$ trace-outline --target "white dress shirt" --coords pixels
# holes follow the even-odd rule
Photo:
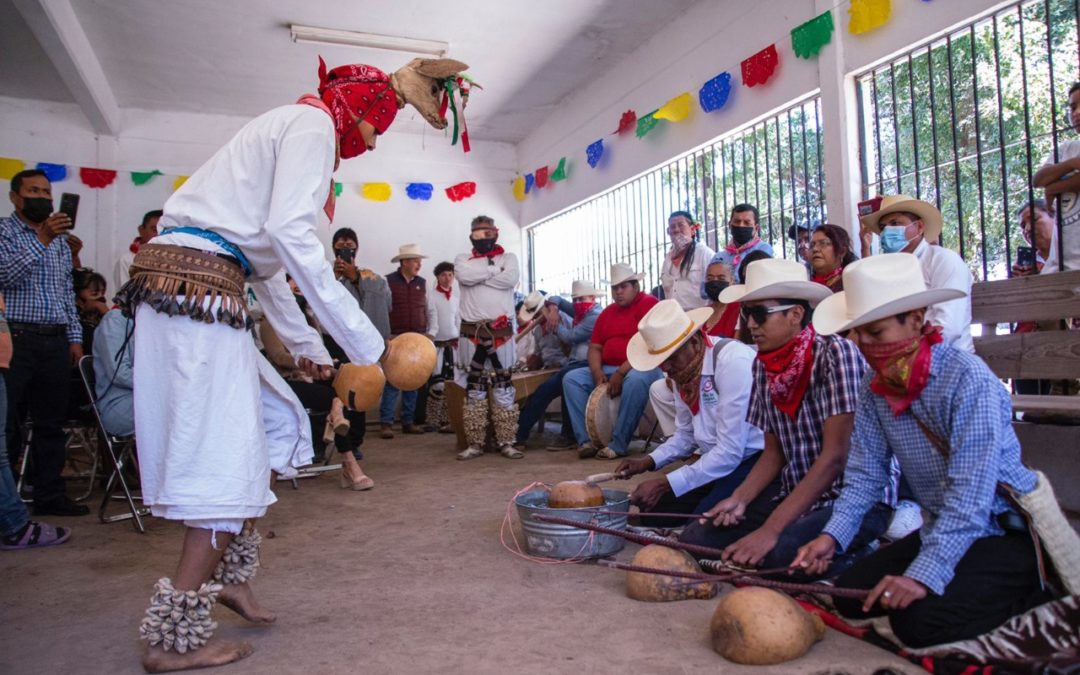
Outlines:
[[[678,267],[674,266],[669,255],[665,255],[661,272],[661,282],[665,299],[675,299],[684,310],[688,310],[708,305],[710,301],[703,295],[703,285],[708,265],[716,253],[702,242],[698,241],[695,246],[691,261],[685,275]]]
[[[428,335],[435,341],[446,341],[458,338],[460,333],[460,309],[461,291],[456,282],[452,284],[449,300],[436,283],[435,288],[429,289],[427,296]]]
[[[956,252],[941,246],[932,246],[923,239],[913,252],[920,262],[927,287],[933,289],[950,288],[964,291],[967,296],[928,307],[926,318],[931,324],[942,326],[944,341],[966,352],[974,353],[974,346],[971,334],[971,303],[972,275],[965,262]]]

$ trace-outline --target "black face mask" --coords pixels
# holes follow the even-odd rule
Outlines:
[[[46,220],[53,213],[53,203],[51,199],[40,197],[27,197],[23,198],[24,206],[21,211],[22,215],[31,223],[38,224]]]
[[[713,280],[705,282],[705,291],[710,300],[718,303],[720,293],[729,286],[729,282],[725,280]]]
[[[477,253],[485,255],[491,252],[496,245],[497,237],[496,238],[486,239],[474,239],[470,238],[470,242]]]
[[[737,246],[741,246],[753,240],[755,235],[755,227],[731,227],[730,229],[732,239]]]

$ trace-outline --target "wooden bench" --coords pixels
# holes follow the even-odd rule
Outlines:
[[[983,324],[983,335],[974,339],[976,352],[999,377],[1013,379],[1080,379],[1080,331],[1045,331],[997,335],[997,325],[1027,321],[1051,321],[1080,316],[1080,271],[1065,272],[977,283],[973,285],[971,298],[973,323]],[[1013,395],[1013,409],[1020,412],[1080,414],[1080,396]]]

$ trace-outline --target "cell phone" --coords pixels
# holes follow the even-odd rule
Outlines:
[[[1034,248],[1029,246],[1021,246],[1017,248],[1017,257],[1016,262],[1017,266],[1025,268],[1035,268],[1036,264],[1036,257]]]
[[[335,257],[347,263],[353,263],[355,256],[355,249],[349,248],[334,249]]]
[[[69,229],[73,229],[75,225],[80,197],[78,194],[68,193],[63,193],[61,196],[59,211],[65,214],[69,217],[71,224]]]

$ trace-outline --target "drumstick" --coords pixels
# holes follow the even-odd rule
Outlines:
[[[650,517],[673,518],[692,520],[693,519],[705,518],[704,514],[688,513],[648,512],[629,512],[604,510],[586,507],[580,510],[588,510],[589,512],[604,515],[624,515],[632,517]]]
[[[588,485],[593,486],[608,481],[622,479],[620,474],[613,472],[607,472],[605,473],[600,473],[591,475],[586,477],[585,481]]]

